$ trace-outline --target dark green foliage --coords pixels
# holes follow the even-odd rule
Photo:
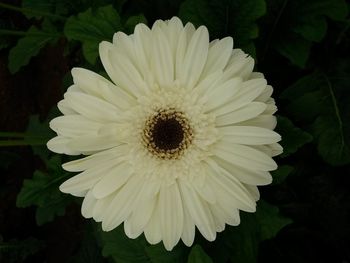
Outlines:
[[[350,93],[348,86],[348,77],[350,72],[348,62],[341,60],[336,62],[336,66],[328,74],[318,71],[306,76],[298,81],[290,87],[282,94],[282,98],[290,99],[290,103],[287,107],[288,111],[300,121],[309,123],[308,126],[316,141],[319,154],[323,157],[326,162],[335,165],[342,165],[350,163],[350,134],[349,123],[350,109],[348,100]]]
[[[193,246],[189,255],[187,263],[213,263],[212,259],[211,259],[199,245],[194,245],[196,246]]]
[[[252,40],[258,37],[258,28],[256,24],[256,20],[264,15],[266,11],[265,2],[262,0],[241,0],[237,1],[229,0],[224,1],[206,0],[186,0],[182,5],[179,14],[184,21],[190,21],[197,26],[206,25],[210,33],[211,39],[230,35],[234,36],[235,46],[241,48],[252,55],[255,53],[254,45]]]
[[[47,173],[38,170],[35,171],[32,179],[25,179],[21,191],[17,197],[17,207],[28,207],[33,205],[37,206],[36,213],[36,219],[38,226],[53,220],[56,215],[60,216],[64,215],[66,206],[72,201],[71,197],[60,192],[58,188],[61,183],[62,183],[71,176],[69,173],[62,171],[61,164],[61,160],[59,156],[55,156],[47,162]]]
[[[304,67],[307,62],[311,48],[314,42],[320,42],[326,34],[327,30],[327,19],[339,21],[344,20],[347,15],[347,6],[344,0],[312,0],[308,1],[298,0],[276,0],[272,1],[266,1],[268,10],[267,14],[261,21],[261,27],[264,35],[261,39],[262,46],[261,51],[261,56],[266,57],[269,48],[274,48],[282,55],[289,59],[290,62],[300,67]]]
[[[149,262],[153,263],[202,262],[236,263],[273,262],[348,262],[350,258],[348,250],[349,218],[350,128],[350,95],[349,91],[350,61],[349,53],[350,39],[349,4],[344,0],[153,0],[22,0],[22,15],[13,17],[9,10],[0,8],[0,50],[8,59],[8,67],[11,73],[18,73],[13,78],[25,78],[23,83],[30,81],[39,64],[46,62],[31,59],[39,54],[48,54],[52,48],[61,48],[66,60],[62,90],[51,91],[50,81],[46,81],[46,95],[42,95],[43,90],[31,90],[28,94],[25,85],[13,93],[20,98],[36,93],[33,108],[22,110],[28,127],[12,134],[1,130],[0,146],[16,145],[30,145],[32,148],[7,149],[0,153],[0,167],[5,184],[1,185],[0,223],[5,225],[1,233],[6,241],[0,240],[0,262],[21,262],[39,255],[35,262],[51,262],[46,256],[56,253],[56,257],[64,251],[52,252],[55,245],[69,243],[61,232],[67,231],[75,246],[66,250],[62,262],[121,262]],[[282,135],[283,154],[275,159],[279,166],[277,170],[272,172],[273,180],[272,186],[259,187],[262,200],[258,202],[257,212],[252,214],[241,212],[241,222],[239,226],[227,226],[214,242],[208,242],[197,232],[193,246],[189,249],[180,241],[171,252],[166,251],[162,243],[149,245],[142,234],[138,239],[129,239],[121,226],[110,232],[102,232],[100,224],[82,218],[78,206],[70,205],[76,199],[59,191],[59,185],[73,175],[62,170],[60,157],[49,152],[46,147],[46,142],[55,135],[48,127],[48,121],[42,122],[38,115],[29,116],[34,112],[42,117],[48,115],[47,120],[52,119],[58,113],[43,113],[40,101],[50,100],[51,105],[55,105],[63,92],[72,82],[69,71],[71,67],[82,66],[106,76],[98,57],[98,46],[101,41],[112,41],[113,34],[119,30],[131,35],[136,24],[149,22],[149,27],[157,18],[168,19],[175,15],[185,22],[190,21],[197,26],[204,25],[208,27],[211,40],[228,36],[233,37],[235,48],[241,48],[256,59],[256,70],[264,73],[268,81],[274,88],[274,97],[279,109],[276,131]],[[8,82],[7,75],[1,71],[0,106],[7,99],[1,100]],[[18,207],[32,207],[33,209],[10,209],[11,203],[15,204],[16,194]],[[18,168],[27,159],[34,164]],[[3,118],[15,127],[16,120]],[[12,113],[5,110],[5,116]],[[6,197],[11,191],[12,197]],[[52,98],[53,93],[59,96]]]
[[[28,31],[26,32],[26,36],[20,38],[16,46],[11,49],[9,55],[9,69],[11,73],[15,73],[23,66],[27,65],[32,57],[36,56],[40,51],[43,48],[48,44],[54,44],[59,39],[59,35],[51,24],[47,23],[43,24],[43,28],[40,30],[34,26],[30,27]]]
[[[2,237],[0,234],[0,260],[1,262],[12,263],[16,263],[21,262],[31,255],[42,249],[44,245],[43,241],[38,240],[32,237],[27,238],[23,240],[21,240],[13,239],[6,242],[2,241]]]

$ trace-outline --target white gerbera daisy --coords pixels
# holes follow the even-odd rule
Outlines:
[[[143,233],[150,244],[154,244],[163,241],[166,249],[171,250],[181,239],[188,247],[193,244],[196,227],[207,240],[212,241],[216,238],[216,233],[224,230],[225,224],[236,225],[240,223],[239,210],[254,212],[260,195],[256,186],[270,184],[272,179],[269,171],[276,169],[277,165],[271,157],[282,152],[278,143],[280,136],[273,131],[276,124],[274,101],[271,97],[272,87],[268,85],[262,74],[253,72],[254,60],[239,49],[233,49],[233,41],[231,37],[210,42],[207,28],[202,26],[197,29],[190,23],[184,25],[175,17],[168,21],[157,20],[151,30],[145,24],[137,24],[133,35],[129,35],[119,32],[114,35],[113,43],[102,42],[99,48],[100,58],[112,82],[88,70],[77,68],[72,69],[74,85],[70,87],[57,106],[64,115],[51,120],[50,127],[59,135],[48,142],[48,148],[54,152],[75,155],[83,154],[87,157],[63,164],[63,168],[68,171],[81,173],[64,182],[60,187],[61,192],[83,197],[82,215],[102,223],[103,230],[109,231],[124,223],[125,234],[132,239]]]

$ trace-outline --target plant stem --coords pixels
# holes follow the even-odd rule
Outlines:
[[[23,13],[30,13],[36,15],[44,16],[54,18],[52,19],[62,20],[66,20],[66,17],[60,16],[61,15],[50,14],[52,13],[36,10],[31,9],[27,8],[23,8],[11,5],[6,4],[4,3],[0,3],[0,8],[8,9],[11,10]]]
[[[30,146],[30,145],[34,146],[45,145],[47,142],[47,140],[29,140],[31,141],[23,140],[0,140],[0,147],[18,146]]]
[[[41,31],[37,32],[30,32],[20,31],[14,30],[0,29],[0,35],[7,35],[22,36],[26,36],[30,35],[31,36],[59,36],[59,34],[50,33]]]

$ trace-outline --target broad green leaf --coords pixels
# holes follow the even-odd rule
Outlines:
[[[150,262],[149,258],[145,251],[146,242],[144,239],[140,238],[135,239],[131,239],[126,236],[124,232],[123,226],[120,226],[115,229],[109,232],[105,232],[101,231],[101,234],[103,246],[102,254],[106,257],[109,256],[113,258],[115,262],[124,263],[133,263]]]
[[[256,24],[256,20],[264,15],[266,11],[265,3],[264,0],[240,0],[236,1],[232,0],[225,1],[205,0],[186,0],[181,6],[179,13],[179,16],[186,22],[188,21],[193,23],[197,26],[204,25],[208,27],[212,39],[224,37],[230,35],[233,37],[236,46],[248,51],[254,50],[252,42],[258,35],[258,28]]]
[[[295,65],[301,67],[305,66],[309,56],[310,50],[314,42],[320,42],[326,34],[327,28],[327,19],[339,21],[345,19],[348,12],[345,0],[308,0],[310,1],[296,0],[292,1],[286,0],[272,0],[266,2],[268,11],[266,16],[262,19],[260,24],[262,29],[262,37],[259,42],[261,46],[261,57],[266,57],[266,53],[271,47],[275,49],[281,54],[290,60]]]
[[[272,184],[275,185],[282,183],[289,175],[290,174],[292,173],[294,169],[292,166],[288,165],[280,165],[277,170],[273,171],[272,171],[271,175],[272,173],[273,180]]]
[[[287,108],[290,113],[298,119],[308,124],[307,129],[313,136],[317,144],[318,151],[325,161],[333,165],[342,165],[350,163],[350,124],[348,116],[350,116],[350,106],[348,102],[350,95],[350,91],[348,87],[350,68],[347,61],[340,60],[336,62],[334,67],[327,73],[322,73],[317,71],[303,78],[287,89],[281,96],[291,101]],[[303,88],[307,93],[302,93]]]
[[[278,132],[282,137],[282,141],[280,142],[283,148],[283,152],[281,156],[281,157],[285,157],[290,155],[294,153],[301,147],[305,144],[311,142],[312,140],[312,136],[308,133],[295,126],[289,119],[285,117],[279,116],[278,119],[277,124],[278,122],[276,129]]]
[[[83,51],[84,56],[88,62],[94,65],[98,56],[98,51],[99,43],[104,40],[111,41],[114,33],[118,31],[123,29],[120,19],[120,17],[116,10],[110,5],[101,7],[94,11],[90,8],[84,12],[80,13],[76,16],[73,16],[68,19],[65,25],[64,32],[67,38],[73,40],[77,40],[82,43]]]
[[[125,29],[126,33],[131,33],[133,32],[136,25],[140,23],[148,24],[147,23],[147,21],[144,15],[136,15],[138,16],[133,16],[129,17],[125,23]]]
[[[75,4],[73,3],[69,3],[69,1],[65,0],[23,0],[22,2],[22,6],[25,10],[26,9],[43,12],[48,13],[63,15],[67,14],[69,9]],[[38,19],[42,18],[42,16],[37,13],[29,12],[24,12],[27,18],[31,18],[34,17]]]
[[[33,205],[37,206],[36,215],[37,224],[40,225],[53,220],[56,215],[62,216],[65,212],[65,207],[72,201],[71,197],[60,192],[58,186],[71,176],[69,173],[63,171],[61,167],[61,161],[59,156],[53,156],[47,163],[47,174],[38,170],[34,172],[32,179],[25,179],[21,190],[17,197],[17,207],[28,207]]]
[[[27,238],[23,240],[21,240],[13,239],[6,242],[3,241],[1,235],[0,236],[0,262],[15,263],[22,262],[29,256],[34,254],[40,250],[44,248],[44,242],[41,241],[32,237]]]
[[[193,246],[189,255],[187,263],[213,263],[212,259],[209,257],[201,247],[200,245],[196,245],[194,246]]]
[[[32,146],[33,153],[39,156],[44,160],[48,158],[50,152],[47,148],[46,144],[48,140],[55,136],[55,134],[49,127],[49,120],[51,119],[58,114],[58,113],[55,107],[53,110],[51,110],[46,121],[41,122],[38,115],[34,115],[30,116],[29,122],[26,130],[26,134],[24,138],[25,141],[29,141],[34,140],[43,142],[41,143],[43,144],[39,145]]]
[[[42,48],[49,44],[54,44],[58,40],[59,36],[56,32],[39,30],[35,26],[31,26],[27,32],[27,35],[19,39],[17,45],[12,48],[9,53],[9,66],[8,64],[9,69],[12,74],[17,72],[21,67],[27,65],[32,57],[36,56]]]
[[[241,224],[236,227],[229,227],[224,232],[224,239],[225,243],[223,244],[218,243],[219,246],[225,245],[230,252],[231,261],[237,263],[255,263],[257,260],[259,245],[261,241],[272,238],[284,227],[292,222],[291,220],[280,215],[278,208],[261,200],[258,203],[256,214],[241,213]]]
[[[188,248],[184,246],[182,242],[180,241],[171,251],[167,251],[164,247],[165,246],[161,243],[154,245],[150,245],[145,248],[145,250],[149,258],[152,263],[170,263],[185,262],[187,257],[188,252]]]

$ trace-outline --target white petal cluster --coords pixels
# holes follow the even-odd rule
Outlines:
[[[190,22],[184,26],[176,16],[168,21],[157,21],[150,30],[145,24],[138,24],[131,36],[118,31],[114,36],[113,43],[101,42],[99,49],[101,61],[111,81],[93,72],[80,68],[74,68],[72,72],[74,83],[64,95],[58,106],[63,115],[52,120],[50,126],[58,135],[48,142],[48,148],[57,153],[87,156],[63,165],[64,170],[80,173],[61,184],[60,191],[85,198],[82,205],[82,215],[102,223],[103,230],[109,231],[123,223],[126,235],[133,239],[144,233],[149,243],[154,244],[163,241],[165,248],[171,250],[181,239],[188,247],[193,244],[196,227],[207,240],[212,241],[216,238],[216,233],[224,230],[225,224],[236,225],[240,223],[239,210],[254,212],[259,195],[257,186],[272,183],[270,172],[278,167],[271,157],[281,153],[283,148],[277,143],[281,138],[274,130],[277,120],[273,115],[277,109],[271,96],[272,90],[262,74],[253,72],[254,60],[239,49],[233,49],[233,41],[231,37],[209,42],[207,27],[202,26],[196,29]]]

